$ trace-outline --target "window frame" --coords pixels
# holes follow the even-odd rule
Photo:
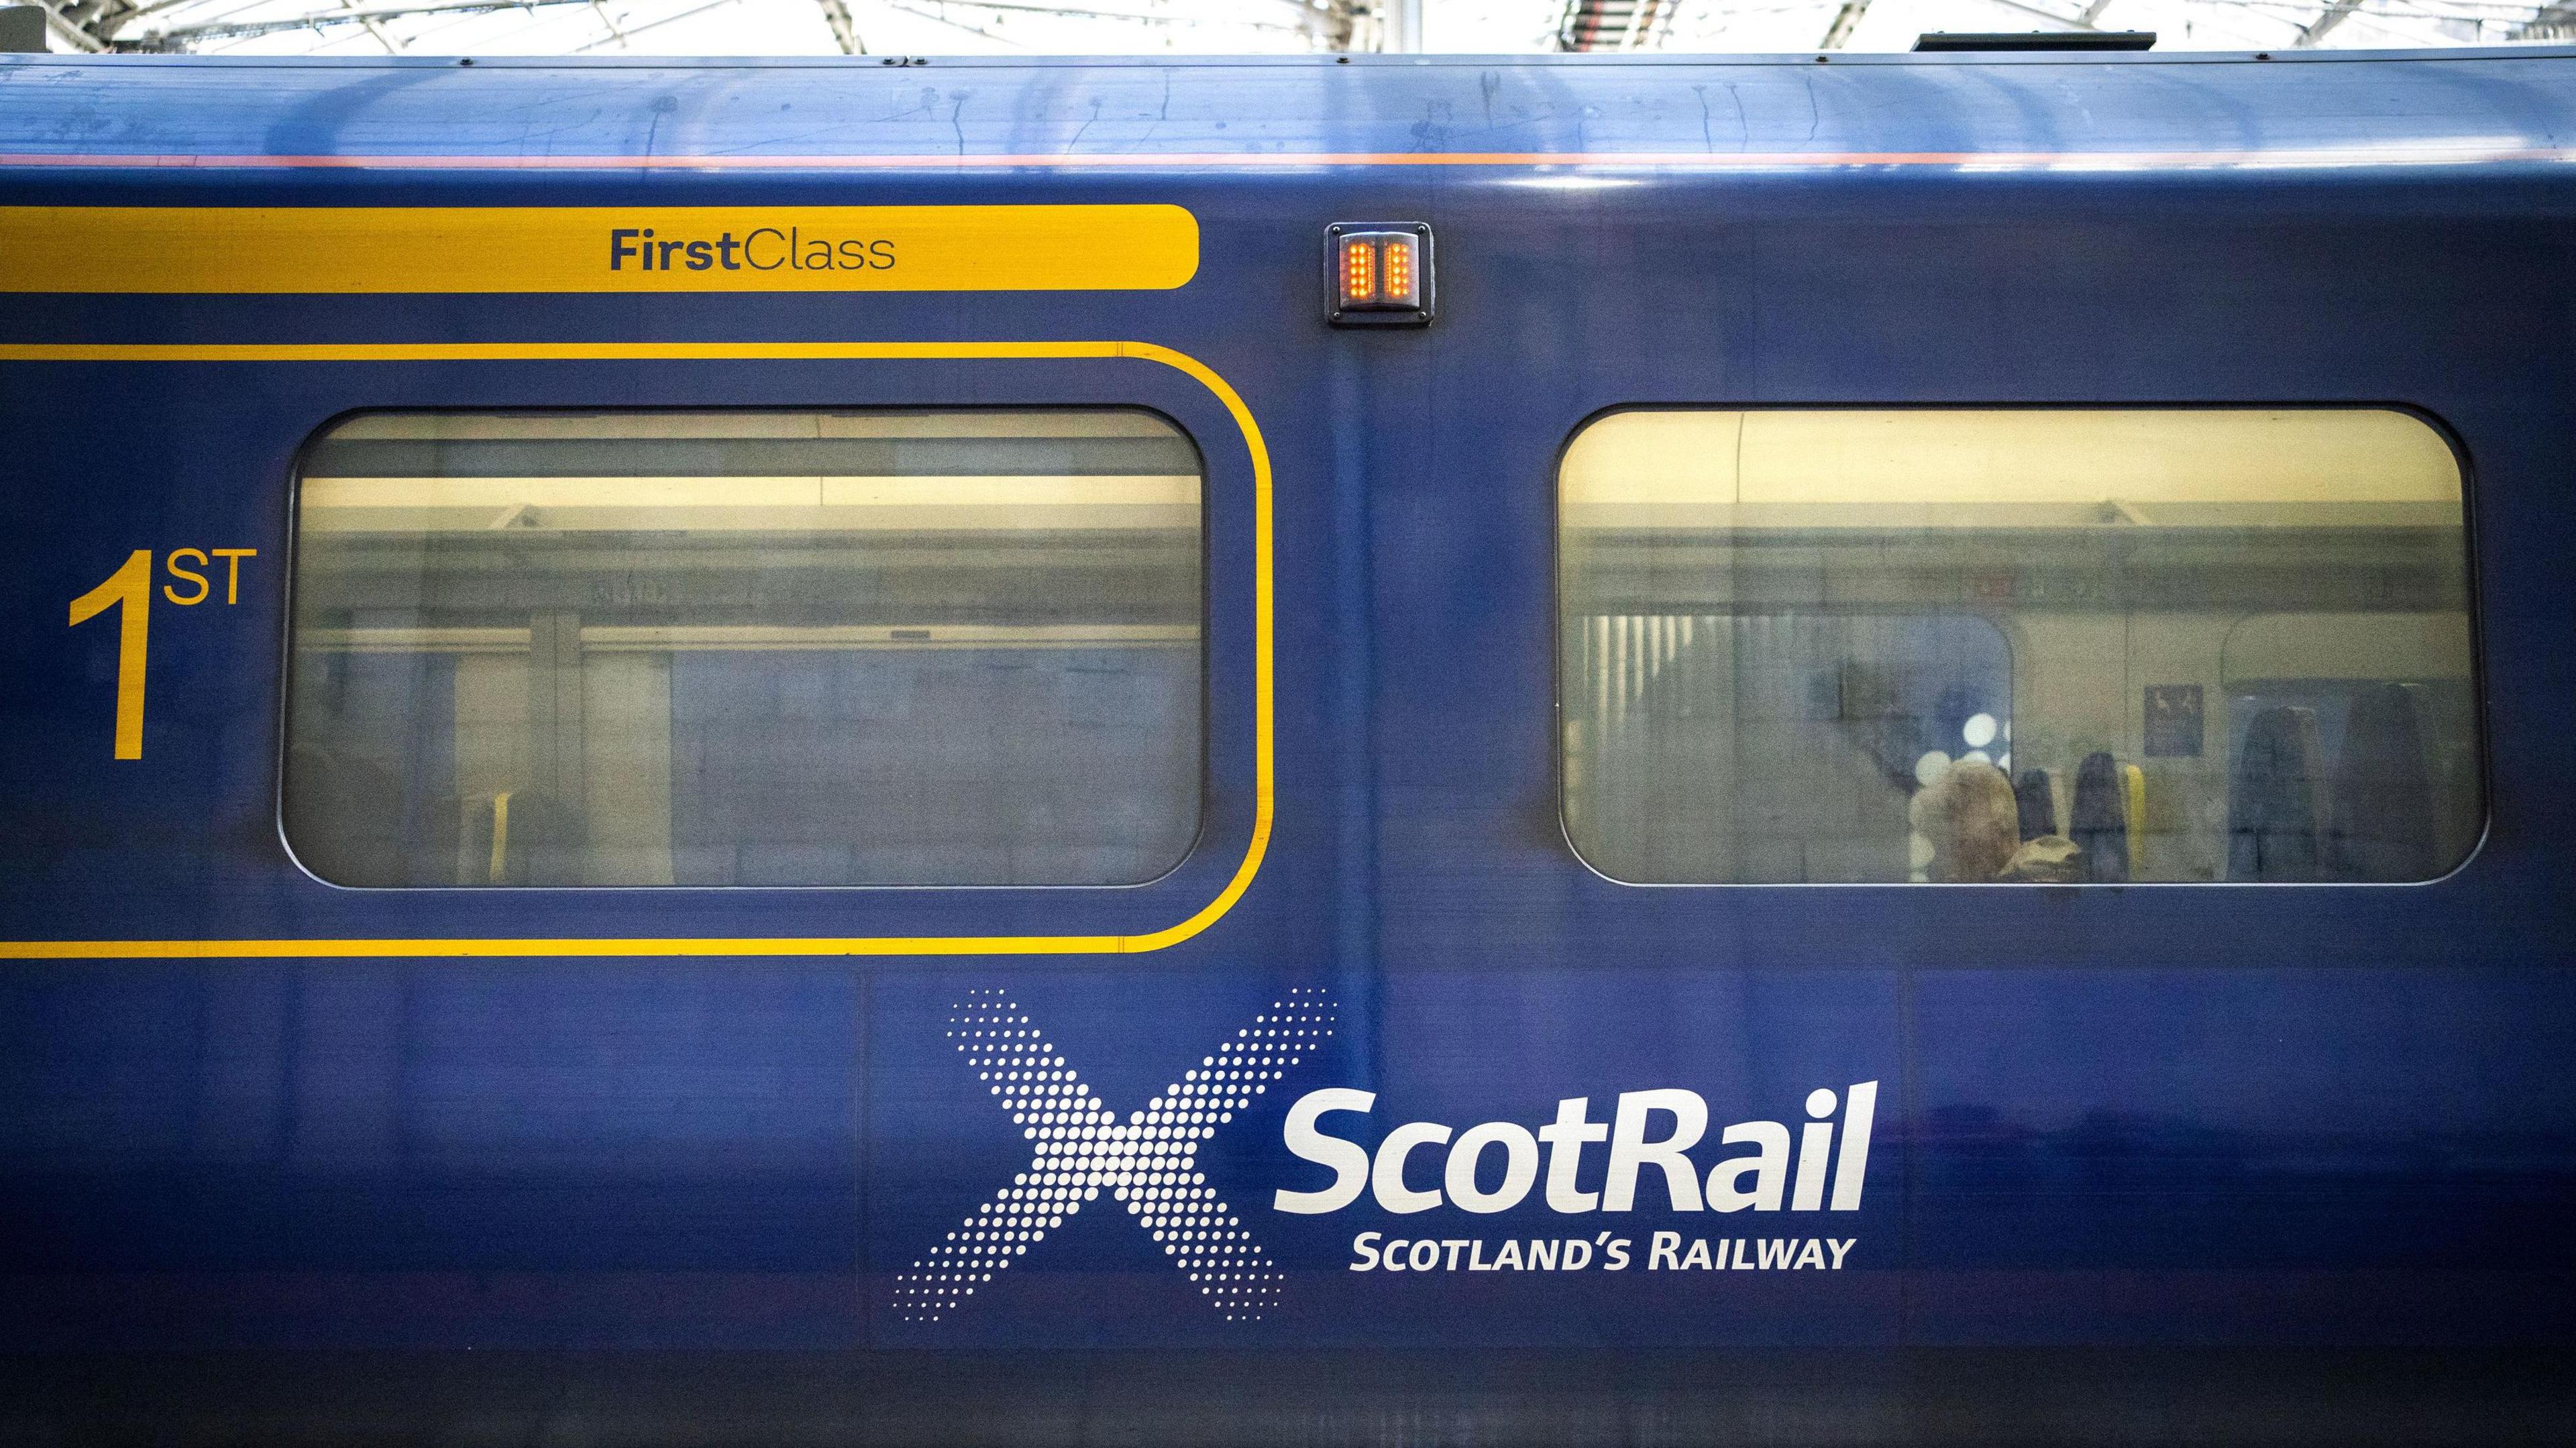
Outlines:
[[[2477,793],[2473,837],[2466,853],[2440,873],[2427,879],[2402,881],[2133,880],[2123,883],[2068,882],[2038,888],[2092,890],[2249,888],[2262,889],[2422,889],[2451,883],[2482,861],[2494,830],[2495,771],[2489,703],[2478,476],[2466,438],[2434,410],[2411,401],[2375,399],[2109,402],[2098,400],[1839,400],[1820,402],[1705,400],[1623,401],[1595,408],[1566,429],[1549,460],[1545,481],[1549,502],[1549,772],[1554,820],[1564,852],[1591,877],[1624,890],[1913,890],[1928,882],[1908,880],[1810,881],[1630,880],[1607,871],[1584,853],[1569,822],[1565,704],[1567,559],[1565,463],[1578,441],[1601,422],[1633,413],[2015,413],[2384,412],[2405,416],[2426,428],[2446,448],[2459,481],[2463,615]],[[2031,882],[1997,881],[1937,882],[1944,891],[1993,890],[2030,893]],[[1976,613],[2000,631],[2017,659],[2019,634],[2011,617]]]
[[[288,477],[275,785],[271,799],[274,831],[290,863],[305,879],[330,889],[364,895],[514,897],[538,892],[622,896],[737,894],[748,892],[904,893],[969,891],[1116,892],[1149,890],[1182,872],[1196,858],[1209,830],[1215,703],[1212,678],[1214,611],[1211,471],[1206,447],[1187,425],[1167,410],[1144,402],[1055,404],[1016,401],[997,403],[679,406],[655,405],[448,407],[364,406],[340,410],[310,430],[295,449]],[[1196,468],[1195,551],[1195,699],[1197,726],[1192,753],[1190,815],[1180,848],[1170,862],[1148,878],[1129,881],[962,881],[760,884],[503,884],[497,883],[351,884],[318,872],[295,846],[289,813],[303,536],[302,506],[309,459],[340,430],[362,419],[383,417],[530,418],[588,416],[811,416],[835,413],[984,416],[1075,413],[1130,413],[1152,418],[1188,447]]]

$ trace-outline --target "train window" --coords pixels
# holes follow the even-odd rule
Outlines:
[[[331,428],[308,447],[299,488],[283,824],[297,857],[324,880],[366,886],[1118,885],[1148,881],[1178,864],[1198,830],[1201,786],[1201,467],[1194,444],[1162,417],[1135,410],[365,415]]]
[[[2442,436],[2409,414],[2351,409],[1629,411],[1595,420],[1570,442],[1560,475],[1560,801],[1569,840],[1596,870],[1635,883],[1836,882],[2423,881],[2466,859],[2484,820],[2473,688],[2462,473]]]

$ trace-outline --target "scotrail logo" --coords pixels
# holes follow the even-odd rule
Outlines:
[[[1271,1198],[1274,1211],[1296,1214],[1338,1213],[1368,1195],[1380,1211],[1400,1218],[1446,1206],[1467,1214],[1493,1214],[1519,1207],[1536,1189],[1547,1210],[1560,1215],[1625,1214],[1640,1209],[1642,1183],[1660,1178],[1663,1209],[1673,1213],[1857,1212],[1861,1209],[1879,1082],[1864,1080],[1840,1096],[1829,1087],[1810,1091],[1793,1157],[1791,1127],[1780,1121],[1745,1121],[1722,1127],[1720,1145],[1751,1148],[1704,1164],[1690,1155],[1709,1134],[1709,1103],[1694,1090],[1666,1088],[1618,1093],[1608,1122],[1591,1117],[1589,1096],[1559,1099],[1554,1121],[1536,1127],[1496,1120],[1458,1131],[1438,1122],[1407,1122],[1385,1130],[1375,1150],[1322,1129],[1322,1118],[1340,1112],[1366,1117],[1377,1105],[1374,1093],[1338,1088],[1311,1091],[1289,1108],[1282,1143],[1292,1155],[1333,1172],[1333,1181],[1317,1190],[1280,1189]],[[1638,1256],[1638,1242],[1615,1227],[1594,1234],[1490,1241],[1479,1235],[1402,1236],[1367,1230],[1352,1239],[1349,1270],[1357,1272],[1516,1271],[1627,1271]],[[1643,1246],[1644,1270],[1841,1270],[1858,1238],[1685,1238],[1679,1231],[1655,1231]],[[1598,1189],[1586,1189],[1586,1147],[1604,1144]],[[1839,1145],[1834,1117],[1843,1112]]]
[[[1611,1230],[1521,1240],[1363,1231],[1351,1242],[1351,1272],[1842,1270],[1856,1237],[1687,1237],[1675,1230],[1620,1236],[1629,1213],[1751,1214],[1779,1230],[1784,1212],[1816,1229],[1862,1207],[1879,1085],[1875,1080],[1810,1091],[1798,1129],[1780,1120],[1735,1121],[1713,1133],[1723,1154],[1703,1157],[1712,1122],[1707,1098],[1680,1087],[1618,1092],[1600,1119],[1587,1096],[1558,1099],[1552,1122],[1489,1121],[1458,1130],[1437,1121],[1400,1122],[1374,1132],[1375,1093],[1332,1086],[1307,1091],[1286,1110],[1280,1143],[1299,1182],[1331,1179],[1269,1192],[1272,1212],[1311,1216],[1336,1214],[1365,1200],[1398,1221],[1437,1209],[1483,1217],[1532,1203],[1564,1217],[1603,1214]],[[899,1278],[894,1307],[906,1321],[942,1321],[1107,1190],[1227,1321],[1258,1321],[1279,1305],[1282,1271],[1197,1166],[1201,1147],[1334,1035],[1335,1005],[1321,988],[1294,988],[1123,1120],[1015,1002],[998,991],[975,991],[953,1011],[948,1037],[1031,1147],[1028,1164]]]
[[[1199,1147],[1334,1033],[1332,998],[1320,989],[1294,988],[1123,1122],[1014,1001],[997,991],[974,991],[953,1013],[948,1036],[1031,1144],[1031,1160],[898,1282],[895,1307],[907,1321],[937,1321],[950,1314],[1107,1189],[1227,1320],[1259,1320],[1277,1304],[1281,1273],[1196,1165]]]
[[[1640,1177],[1651,1167],[1662,1176],[1668,1207],[1676,1212],[1780,1211],[1812,1212],[1826,1206],[1829,1169],[1832,1175],[1831,1210],[1858,1211],[1866,1177],[1878,1082],[1850,1086],[1848,1122],[1837,1152],[1833,1118],[1842,1101],[1827,1087],[1810,1092],[1792,1180],[1792,1137],[1787,1123],[1745,1121],[1723,1127],[1720,1144],[1754,1148],[1713,1163],[1704,1176],[1690,1153],[1708,1135],[1708,1102],[1695,1091],[1671,1088],[1621,1092],[1609,1122],[1592,1119],[1588,1096],[1561,1099],[1554,1122],[1532,1129],[1509,1121],[1488,1122],[1455,1134],[1447,1124],[1412,1121],[1387,1130],[1375,1152],[1319,1129],[1326,1113],[1371,1114],[1377,1101],[1371,1092],[1333,1088],[1309,1092],[1289,1110],[1283,1133],[1285,1148],[1301,1159],[1333,1170],[1334,1182],[1320,1190],[1275,1192],[1276,1211],[1314,1215],[1339,1211],[1368,1193],[1386,1213],[1409,1214],[1449,1204],[1470,1213],[1497,1213],[1519,1205],[1539,1181],[1542,1143],[1547,1157],[1543,1201],[1554,1213],[1627,1212],[1636,1207]],[[1434,1187],[1415,1187],[1408,1162],[1419,1150],[1448,1147]],[[1600,1191],[1580,1190],[1586,1147],[1608,1142]],[[1480,1188],[1481,1166],[1498,1148],[1504,1170],[1491,1191]]]

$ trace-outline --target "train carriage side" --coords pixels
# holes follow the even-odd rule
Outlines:
[[[464,1437],[502,1415],[587,1442],[744,1438],[1259,1441],[1290,1434],[1545,1442],[2197,1438],[2532,1440],[2564,1418],[2575,1134],[2561,583],[2569,538],[2567,52],[2400,56],[685,64],[0,60],[0,407],[10,451],[0,737],[0,1297],[11,1432],[214,1441],[254,1420],[309,1438]]]

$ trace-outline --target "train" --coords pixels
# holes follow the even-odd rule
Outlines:
[[[18,1442],[2553,1442],[2568,1423],[2576,1277],[2576,938],[2567,589],[2576,460],[2576,49],[2413,52],[1998,50],[1892,55],[719,61],[0,56],[0,532],[20,558],[0,585],[0,1425]]]

